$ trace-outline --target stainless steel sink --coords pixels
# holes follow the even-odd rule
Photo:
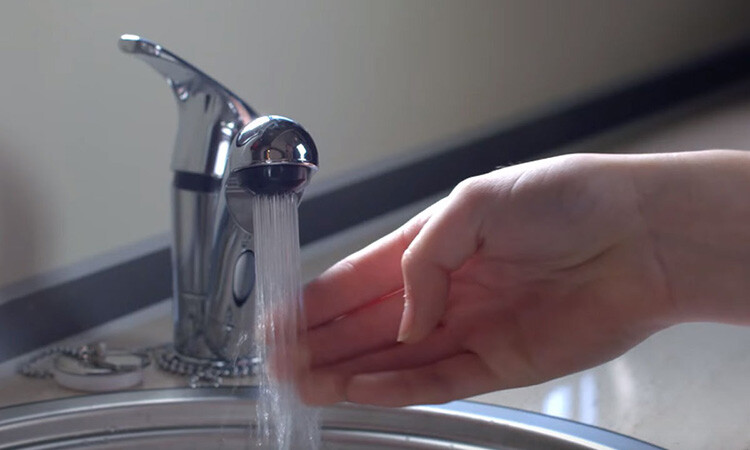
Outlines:
[[[0,409],[0,449],[161,449],[257,449],[248,436],[257,392],[252,388],[220,388],[216,389],[185,389],[147,390],[77,397],[34,403]],[[445,405],[391,409],[344,405],[326,408],[323,412],[323,449],[438,449],[470,450],[491,449],[650,449],[659,448],[634,439],[597,428],[533,413],[459,400]]]

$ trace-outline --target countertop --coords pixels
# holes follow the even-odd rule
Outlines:
[[[570,419],[612,430],[672,449],[750,449],[750,328],[715,324],[686,324],[673,327],[653,336],[621,357],[601,366],[536,386],[492,393],[476,397],[477,401],[503,405]],[[669,115],[563,150],[635,152],[670,151],[712,148],[750,148],[750,100],[744,95],[735,99],[715,101],[675,111]],[[136,349],[170,341],[172,327],[169,301],[165,301],[67,340],[60,345],[73,345],[105,339],[109,346]],[[404,209],[330,239],[307,246],[303,251],[303,273],[309,279],[336,260],[395,227],[425,205],[421,204]],[[58,387],[52,381],[23,378],[15,373],[16,366],[30,355],[0,364],[0,407],[27,402],[81,394]],[[145,372],[144,388],[187,386],[186,379],[161,372],[152,367]]]

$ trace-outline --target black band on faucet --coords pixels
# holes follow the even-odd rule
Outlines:
[[[174,173],[173,184],[175,188],[197,192],[213,192],[218,191],[221,187],[221,180],[207,175],[178,171]]]

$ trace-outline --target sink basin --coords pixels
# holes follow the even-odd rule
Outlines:
[[[258,448],[248,440],[257,390],[244,388],[146,390],[76,397],[28,404],[0,409],[0,449],[165,449],[245,449]],[[624,436],[597,428],[533,413],[466,401],[459,401],[437,406],[424,406],[396,409],[343,405],[323,408],[323,449],[443,449],[466,450],[495,449],[654,449],[658,447]]]

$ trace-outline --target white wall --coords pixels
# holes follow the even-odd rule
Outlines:
[[[168,230],[169,225],[168,170],[176,123],[176,111],[171,92],[149,67],[116,51],[120,33],[137,33],[161,43],[217,78],[262,112],[288,115],[300,121],[316,138],[323,163],[317,179],[331,179],[370,163],[396,158],[410,150],[427,147],[489,125],[543,110],[546,106],[597,91],[711,51],[747,35],[750,3],[740,0],[601,1],[328,1],[302,2],[186,1],[10,1],[0,2],[0,285],[63,266]]]

